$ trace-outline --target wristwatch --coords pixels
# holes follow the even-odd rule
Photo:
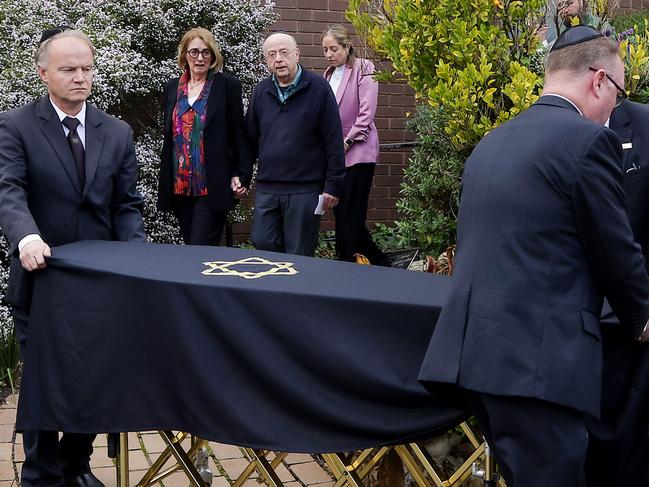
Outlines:
[[[350,146],[355,142],[353,141],[355,140],[351,139],[348,138],[344,141],[345,145]]]

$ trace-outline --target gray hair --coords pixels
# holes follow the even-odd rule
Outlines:
[[[62,38],[76,38],[85,42],[91,50],[93,57],[95,56],[95,48],[90,38],[83,32],[80,30],[73,29],[69,30],[66,30],[47,39],[38,46],[35,56],[36,67],[43,68],[47,67],[48,62],[49,46],[54,40]]]

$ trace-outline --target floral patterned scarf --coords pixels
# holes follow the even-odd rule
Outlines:
[[[174,150],[174,180],[173,195],[202,196],[207,195],[206,173],[205,169],[203,131],[206,119],[208,99],[214,75],[213,71],[209,73],[199,96],[191,106],[188,101],[189,85],[190,76],[189,71],[185,71],[178,83],[177,97],[172,120],[172,134]]]

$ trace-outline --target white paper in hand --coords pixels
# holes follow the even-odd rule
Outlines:
[[[318,197],[318,202],[314,212],[315,215],[322,215],[325,213],[325,209],[323,208],[324,200],[324,196],[325,195],[321,194]]]

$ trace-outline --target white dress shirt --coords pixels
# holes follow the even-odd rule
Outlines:
[[[85,150],[85,129],[86,107],[85,101],[80,111],[75,115],[71,116],[63,112],[50,98],[50,101],[59,118],[61,122],[68,116],[78,119],[80,123],[76,129],[82,144]],[[65,136],[67,137],[69,133],[69,129],[61,123]]]
[[[329,80],[330,85],[334,94],[337,94],[344,72],[346,65],[345,64],[336,67],[331,76]]]

